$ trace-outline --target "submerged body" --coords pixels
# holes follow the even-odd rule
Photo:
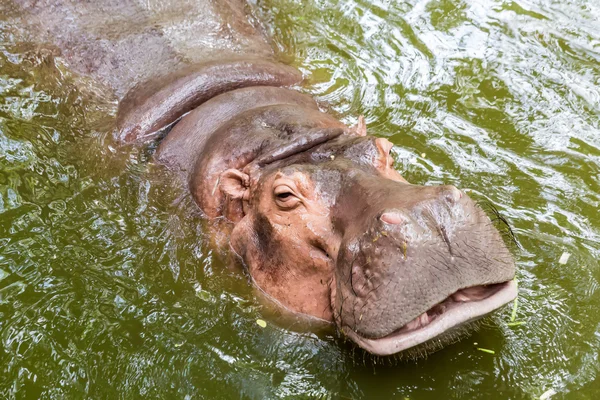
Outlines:
[[[119,101],[116,132],[118,141],[131,142],[155,138],[160,130],[176,123],[157,149],[155,159],[180,173],[195,201],[207,218],[227,221],[223,226],[231,235],[229,246],[246,267],[253,281],[272,301],[292,312],[335,323],[340,331],[371,353],[382,355],[393,354],[426,343],[440,343],[452,337],[454,330],[502,306],[516,296],[513,258],[488,216],[466,195],[452,186],[427,187],[408,184],[393,167],[390,141],[367,135],[363,119],[353,128],[320,111],[314,100],[287,87],[301,82],[299,71],[274,61],[266,40],[248,19],[241,1],[194,2],[145,8],[134,2],[94,3],[78,9],[74,3],[53,1],[46,4],[22,2],[22,17],[41,37],[57,45],[74,70],[91,76],[113,89]],[[103,29],[111,12],[138,26],[138,35],[126,35],[119,28]],[[167,21],[174,14],[183,21],[159,32],[154,29],[157,15]],[[77,23],[60,25],[58,17],[66,13]],[[192,32],[184,21],[201,21],[201,26]]]

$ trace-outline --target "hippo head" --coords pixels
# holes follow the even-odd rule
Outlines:
[[[390,355],[423,344],[436,347],[454,338],[460,327],[489,313],[515,298],[516,286],[513,281],[515,270],[513,259],[500,234],[484,211],[464,193],[452,186],[421,186],[409,184],[393,169],[390,151],[392,144],[386,139],[360,135],[343,134],[311,148],[273,159],[251,162],[241,169],[230,169],[221,174],[218,186],[225,195],[224,215],[234,223],[230,247],[244,261],[255,284],[279,305],[295,312],[334,322],[340,331],[363,348],[376,355]]]

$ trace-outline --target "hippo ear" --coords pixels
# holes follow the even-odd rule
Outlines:
[[[219,181],[219,187],[222,192],[228,196],[233,199],[243,199],[248,189],[250,180],[248,175],[236,169],[228,169],[221,174]]]
[[[363,115],[360,115],[358,119],[357,124],[352,127],[351,128],[351,132],[358,136],[366,136],[367,132],[366,131],[366,123],[365,119]]]

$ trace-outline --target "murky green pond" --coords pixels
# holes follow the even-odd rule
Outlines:
[[[468,190],[472,197],[492,202],[513,226],[522,249],[515,251],[521,293],[515,320],[524,324],[511,326],[511,307],[494,316],[473,336],[424,359],[391,365],[373,360],[333,336],[294,332],[269,323],[264,329],[255,322],[265,314],[242,273],[227,267],[210,252],[194,207],[151,160],[151,149],[113,149],[107,140],[116,105],[99,95],[81,94],[81,83],[59,64],[55,66],[30,47],[15,43],[0,21],[0,398],[77,398],[262,399],[269,398],[414,399],[600,399],[600,213],[600,3],[596,0],[542,0],[320,1],[258,0],[259,14],[271,32],[282,59],[297,65],[311,78],[304,89],[349,124],[365,114],[370,132],[393,140],[398,169],[411,181],[421,184],[449,183]],[[563,253],[571,254],[565,265],[558,262]],[[493,349],[492,355],[476,348]]]

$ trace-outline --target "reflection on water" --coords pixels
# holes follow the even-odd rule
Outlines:
[[[206,245],[200,221],[189,200],[171,185],[162,168],[149,162],[150,151],[140,149],[114,150],[107,141],[115,105],[69,74],[64,67],[19,44],[3,24],[0,73],[0,397],[53,398],[274,398],[286,396],[346,398],[488,398],[501,392],[503,398],[534,398],[557,391],[553,398],[594,399],[600,395],[600,297],[599,290],[600,178],[600,5],[594,0],[550,1],[317,1],[265,0],[256,5],[283,59],[295,64],[310,76],[305,90],[349,124],[365,114],[369,132],[392,139],[398,167],[410,181],[421,184],[449,183],[468,190],[472,197],[493,203],[513,226],[522,248],[518,253],[520,297],[517,319],[527,324],[509,327],[510,308],[490,320],[472,337],[418,362],[384,366],[331,336],[291,332],[269,323],[264,329],[255,323],[262,310],[242,273],[225,267]],[[557,262],[564,252],[572,254],[565,266]],[[494,350],[494,355],[476,351],[476,346]]]

